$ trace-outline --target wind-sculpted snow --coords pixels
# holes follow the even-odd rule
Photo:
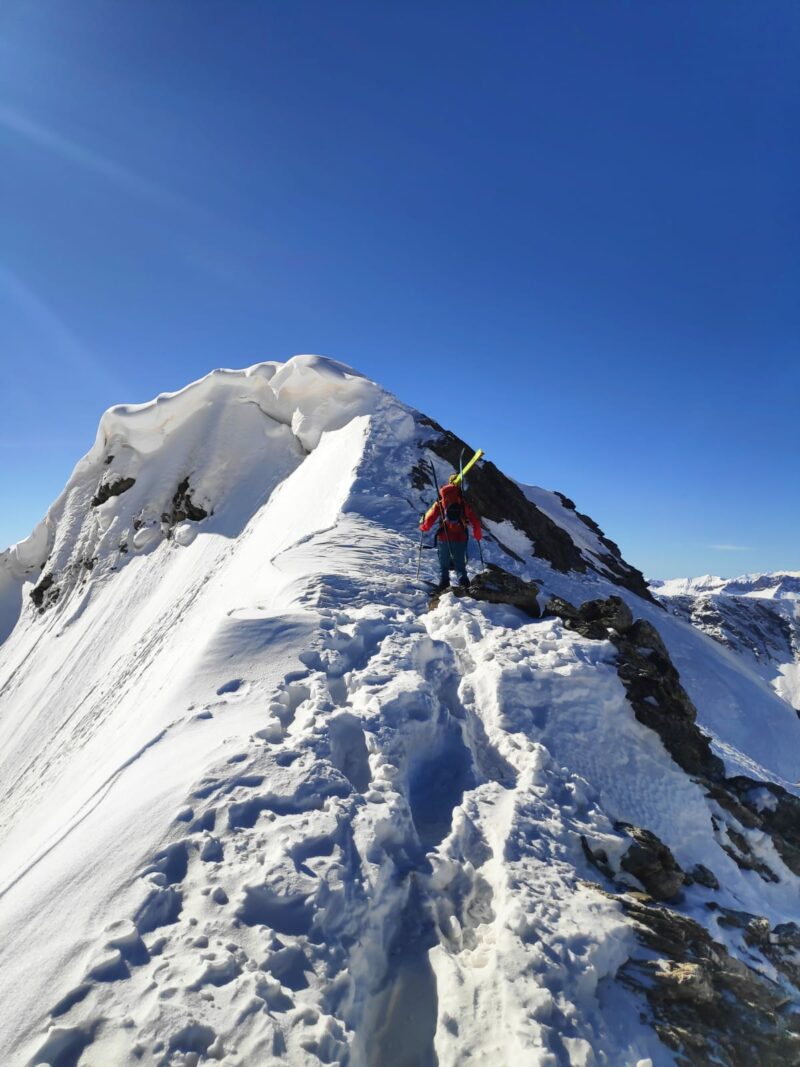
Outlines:
[[[678,1061],[650,1024],[670,1019],[646,991],[616,976],[656,965],[630,911],[648,909],[629,854],[633,839],[651,841],[688,875],[674,909],[777,989],[789,1012],[799,997],[781,946],[792,944],[799,881],[746,810],[727,809],[683,770],[630,706],[613,641],[572,632],[558,617],[532,619],[533,586],[524,586],[526,610],[445,594],[435,604],[412,582],[419,546],[416,522],[431,493],[415,480],[433,425],[349,369],[306,356],[289,362],[215,374],[151,405],[109,412],[95,446],[33,540],[4,558],[20,596],[19,618],[0,650],[0,986],[5,1064],[60,1067],[290,1064],[294,1067],[454,1067],[469,1063],[658,1067]],[[539,588],[539,607],[555,595],[575,603],[615,593],[660,630],[717,754],[734,770],[793,789],[800,775],[800,722],[762,679],[745,677],[724,649],[624,586],[623,562],[603,569],[599,540],[569,541],[569,521],[560,519],[549,558],[538,555],[531,531],[551,536],[550,521],[494,519],[484,548],[488,558]],[[758,917],[767,937],[763,951],[748,941],[753,924],[731,925],[732,912]],[[777,794],[766,787],[751,803],[777,806]],[[595,552],[595,564],[570,571],[568,561]],[[534,507],[515,489],[514,508]],[[453,469],[436,453],[440,477]]]
[[[196,522],[215,512],[215,532],[235,538],[259,506],[320,441],[323,434],[344,427],[356,417],[374,413],[386,396],[378,386],[344,365],[314,356],[298,356],[286,363],[261,363],[242,371],[217,370],[178,392],[162,395],[147,404],[114,406],[102,416],[94,445],[77,465],[64,492],[29,538],[0,555],[0,642],[12,631],[22,608],[22,583],[33,579],[41,593],[33,602],[44,610],[85,584],[88,573],[98,567],[98,575],[122,567],[132,553],[151,551],[166,536],[184,546],[196,536]]]

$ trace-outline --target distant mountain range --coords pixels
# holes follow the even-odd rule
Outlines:
[[[714,594],[772,599],[800,600],[800,571],[782,571],[760,574],[749,574],[734,578],[722,578],[709,575],[693,578],[678,578],[666,580],[653,580],[649,583],[652,590],[663,596]]]
[[[777,692],[800,714],[800,570],[747,575],[726,579],[709,575],[695,578],[683,578],[650,582],[650,588],[673,614],[683,618],[749,663],[753,671],[770,682]]]

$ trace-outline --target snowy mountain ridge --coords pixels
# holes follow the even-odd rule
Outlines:
[[[5,1059],[13,1065],[195,1067],[198,1063],[429,1067],[484,1062],[655,1067],[679,1062],[787,1064],[798,1050],[799,720],[769,679],[657,603],[611,541],[563,495],[513,483],[488,461],[475,469],[469,494],[485,520],[487,565],[470,595],[433,597],[415,585],[418,516],[431,499],[427,460],[441,481],[456,468],[465,443],[341,363],[303,356],[237,371],[217,371],[179,393],[105,414],[95,443],[34,535],[0,556],[0,998]]]
[[[734,579],[721,579],[710,576],[650,583],[651,589],[673,614],[684,619],[750,664],[751,670],[769,682],[781,696],[800,714],[800,572],[783,572],[747,575]]]
[[[765,573],[746,574],[736,578],[722,578],[710,575],[693,578],[680,578],[665,580],[650,580],[650,587],[660,595],[668,596],[693,595],[708,593],[723,595],[771,599],[800,600],[800,571],[781,571]]]

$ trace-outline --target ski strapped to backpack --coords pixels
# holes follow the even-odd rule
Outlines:
[[[482,449],[478,449],[474,454],[465,467],[460,465],[459,473],[454,478],[453,484],[460,485],[464,477],[480,459],[484,456],[484,452]],[[461,455],[463,460],[463,449]]]

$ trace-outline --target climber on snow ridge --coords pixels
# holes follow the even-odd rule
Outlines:
[[[434,539],[437,547],[441,574],[438,590],[444,590],[450,585],[449,573],[452,568],[457,572],[462,586],[469,587],[469,580],[466,569],[468,530],[470,524],[476,541],[482,540],[482,531],[479,516],[464,498],[457,475],[452,475],[447,485],[441,486],[437,500],[421,519],[420,528],[423,532],[429,531],[438,520],[440,524]]]

